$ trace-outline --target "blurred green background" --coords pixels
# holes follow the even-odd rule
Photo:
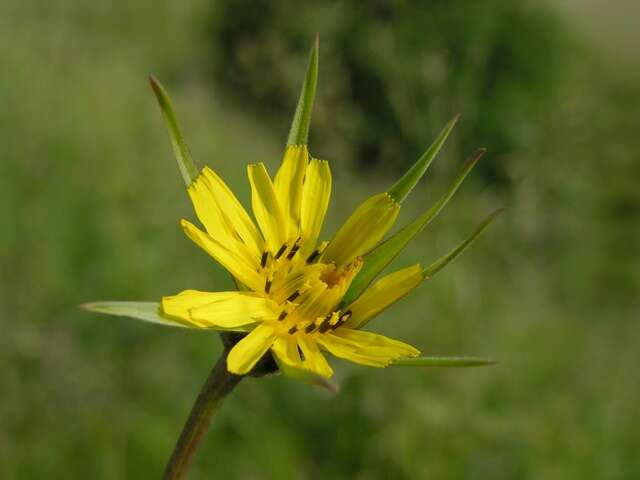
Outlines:
[[[228,276],[183,236],[177,221],[194,217],[174,161],[162,121],[145,78],[154,72],[170,90],[194,156],[218,171],[248,201],[245,163],[264,161],[273,169],[279,161],[314,31],[321,34],[320,82],[311,136],[311,152],[332,162],[335,189],[325,233],[328,237],[361,199],[390,185],[457,111],[463,119],[426,179],[409,199],[398,224],[409,221],[439,195],[474,147],[485,146],[490,151],[444,213],[394,265],[432,261],[468,234],[487,212],[502,205],[510,209],[461,259],[374,322],[372,328],[416,344],[428,355],[475,354],[498,359],[496,367],[472,370],[368,369],[334,362],[342,391],[335,397],[278,376],[243,382],[223,408],[197,458],[190,478],[269,479],[640,479],[640,389],[636,371],[640,361],[640,189],[640,63],[638,55],[640,8],[634,0],[543,2],[536,1],[316,2],[300,9],[294,1],[88,2],[4,0],[0,5],[0,299],[0,478],[158,478],[197,392],[221,349],[215,332],[180,331],[79,311],[77,304],[99,299],[150,300],[188,288],[229,289]]]

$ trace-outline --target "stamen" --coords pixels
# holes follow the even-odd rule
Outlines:
[[[317,249],[310,254],[306,261],[307,264],[310,264],[314,262],[316,258],[320,255],[320,251]]]
[[[278,318],[279,321],[281,321],[285,319],[288,314],[289,313],[285,310],[283,310],[280,314]]]
[[[276,261],[277,260],[280,258],[287,248],[287,244],[283,244],[277,252],[275,256]]]
[[[268,257],[268,251],[264,251],[262,254],[261,260],[260,264],[263,269],[266,265]]]
[[[332,317],[329,322],[329,324],[332,328],[333,327],[340,321],[341,313],[340,311],[337,311],[333,313]]]
[[[324,333],[330,329],[331,327],[330,321],[334,314],[335,313],[329,313],[323,320],[320,325],[319,332],[320,333]]]
[[[291,260],[296,254],[300,248],[301,238],[302,237],[298,237],[287,256],[287,260]]]
[[[296,291],[290,295],[286,300],[290,302],[294,301],[300,294],[300,292],[298,291]]]
[[[352,316],[352,310],[348,310],[342,314],[339,318],[337,322],[331,327],[334,331],[335,330],[344,323]]]
[[[309,334],[310,333],[316,328],[316,324],[314,323],[310,323],[305,329],[305,333]]]
[[[292,335],[292,334],[296,333],[297,329],[297,326],[295,325],[291,327],[288,331],[288,333]]]
[[[325,250],[328,245],[328,241],[323,241],[309,256],[306,261],[307,264],[313,263],[321,253]]]
[[[264,288],[266,294],[267,292],[267,295],[270,291],[272,283],[272,279],[270,278],[268,278],[265,283],[265,287]]]

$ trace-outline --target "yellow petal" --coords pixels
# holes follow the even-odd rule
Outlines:
[[[249,373],[255,365],[269,349],[272,345],[276,337],[273,327],[265,324],[260,324],[245,337],[236,344],[229,353],[227,360],[227,367],[228,371],[237,375],[243,375]]]
[[[283,212],[272,183],[268,173],[262,163],[248,166],[248,174],[252,191],[252,206],[254,214],[268,246],[271,250],[273,255],[287,239],[287,234],[286,225]]]
[[[309,160],[309,154],[306,146],[290,146],[286,148],[283,160],[274,180],[274,188],[282,209],[283,213],[288,224],[287,230],[290,237],[297,236],[300,223],[300,213],[303,185],[305,174]]]
[[[360,205],[339,230],[323,254],[322,258],[325,263],[332,262],[339,266],[347,263],[355,257],[364,254],[373,248],[393,225],[399,213],[400,205],[396,202],[386,193],[382,193],[369,198]]]
[[[198,218],[209,234],[214,238],[222,243],[226,243],[230,236],[230,232],[221,212],[220,208],[202,173],[196,179],[188,188],[188,192]]]
[[[231,328],[237,324],[248,323],[254,323],[255,321],[275,318],[277,305],[268,299],[252,292],[226,292],[234,294],[200,307],[194,308],[190,312],[193,319],[197,321],[208,322],[215,326]]]
[[[361,348],[365,351],[370,348],[372,354],[374,350],[377,352],[389,354],[395,358],[406,357],[414,357],[419,355],[420,351],[414,347],[404,342],[397,340],[378,334],[366,331],[358,330],[354,330],[347,328],[341,327],[332,334]]]
[[[240,239],[251,251],[256,258],[260,258],[263,248],[263,240],[257,228],[242,205],[221,178],[210,168],[205,167],[200,175],[189,189],[198,217],[206,228],[209,234],[216,238],[216,233],[222,227],[229,237],[235,240]],[[201,211],[204,217],[213,217],[212,229],[201,216]],[[219,217],[222,222],[222,226],[215,222]],[[218,210],[219,214],[210,211]]]
[[[254,293],[246,292],[204,292],[193,290],[186,290],[177,295],[163,297],[162,302],[163,311],[169,315],[183,319],[203,328],[238,329],[242,331],[259,320],[275,316],[272,303],[267,299]]]
[[[306,240],[305,245],[309,245],[309,249],[313,249],[319,236],[330,199],[332,178],[328,162],[319,160],[313,159],[308,166],[302,192],[300,230]]]
[[[181,224],[187,236],[209,254],[243,284],[255,291],[260,291],[264,286],[264,281],[253,266],[247,262],[245,258],[237,253],[226,248],[221,244],[206,233],[202,231],[186,220],[182,220]]]
[[[347,329],[341,326],[334,333],[320,334],[315,337],[324,348],[337,357],[364,365],[376,367],[386,367],[398,358],[413,357],[419,355],[419,351],[410,345],[373,333]]]
[[[303,334],[297,336],[298,345],[304,356],[304,360],[303,364],[304,368],[324,377],[328,377],[332,376],[333,372],[325,357],[321,352],[315,340]]]
[[[230,220],[222,207],[219,203],[209,182],[206,168],[188,188],[188,191],[198,218],[205,227],[210,236],[226,248],[237,253],[250,265],[257,270],[259,258],[261,254],[255,242],[251,243],[252,247],[251,250],[241,238],[239,233],[234,227],[234,223]],[[210,169],[211,175],[215,175]]]
[[[422,282],[424,278],[423,272],[420,265],[416,264],[385,276],[366,289],[362,295],[345,309],[351,311],[352,315],[344,325],[347,328],[357,329],[363,326],[374,317],[394,303],[406,295]]]
[[[303,368],[302,361],[296,340],[290,335],[282,337],[278,337],[273,344],[272,349],[278,360],[290,367],[299,369]]]

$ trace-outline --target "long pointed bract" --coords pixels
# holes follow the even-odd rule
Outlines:
[[[426,279],[433,276],[462,253],[479,237],[495,218],[506,210],[502,208],[495,211],[488,216],[469,237],[447,254],[437,260],[428,267],[423,270]]]
[[[387,192],[391,197],[399,203],[402,203],[426,172],[445,142],[458,120],[460,115],[456,115],[444,128],[433,143],[414,164]]]
[[[140,320],[163,325],[176,327],[189,328],[189,326],[175,320],[169,318],[162,313],[159,302],[138,302],[116,301],[106,301],[104,302],[95,302],[82,304],[80,307],[86,310],[110,315],[134,318]]]
[[[191,155],[184,139],[172,106],[170,98],[164,88],[155,77],[150,76],[149,80],[156,97],[164,118],[170,138],[174,153],[182,176],[187,188],[198,175],[200,170]]]
[[[466,177],[485,152],[485,149],[478,149],[461,170],[454,181],[448,189],[432,207],[414,221],[381,244],[364,258],[365,262],[361,270],[352,283],[344,299],[344,303],[346,304],[358,297],[380,272],[404,249],[411,239],[419,233],[439,214],[456,192]]]
[[[404,366],[427,367],[447,367],[454,368],[487,366],[497,363],[494,361],[489,359],[478,357],[417,357],[413,358],[404,358],[393,361],[392,366]]]
[[[310,55],[307,70],[298,102],[290,130],[287,142],[287,146],[296,145],[307,145],[311,115],[317,86],[319,54],[319,36],[316,35]]]

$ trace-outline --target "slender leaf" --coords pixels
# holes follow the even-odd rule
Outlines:
[[[187,188],[198,175],[200,170],[192,157],[186,144],[172,106],[171,100],[164,88],[155,77],[150,76],[149,80],[156,97],[164,118],[170,138],[174,153],[182,176],[185,184]]]
[[[496,218],[506,210],[502,208],[495,211],[489,215],[467,239],[447,254],[437,260],[423,271],[425,278],[429,278],[433,276],[456,258],[474,242],[484,231],[491,223]]]
[[[453,196],[471,170],[486,151],[485,149],[478,149],[461,170],[454,181],[442,197],[430,208],[413,222],[385,241],[364,257],[364,265],[352,283],[343,300],[346,305],[356,299],[373,280],[406,246],[410,240],[423,230],[442,210]]]
[[[459,115],[456,115],[444,128],[433,143],[414,164],[387,192],[391,197],[399,203],[402,203],[426,172],[434,159],[440,150],[459,119]]]
[[[319,36],[316,35],[313,44],[305,77],[287,141],[287,146],[296,145],[307,145],[312,109],[317,87],[318,68],[319,58]]]
[[[168,317],[161,312],[160,304],[156,302],[131,302],[108,301],[104,302],[84,303],[80,307],[89,311],[118,316],[128,317],[152,323],[175,327],[189,328],[188,325],[179,322]]]
[[[487,366],[497,363],[489,359],[478,357],[466,357],[428,357],[406,358],[396,360],[391,366],[404,366],[427,367],[446,367],[453,368],[474,367]]]

